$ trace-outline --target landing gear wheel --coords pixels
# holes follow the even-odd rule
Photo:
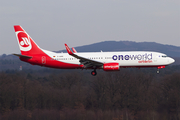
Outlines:
[[[96,71],[92,71],[91,74],[91,75],[96,76],[97,74],[97,72]]]
[[[159,68],[157,71],[157,74],[159,74]]]

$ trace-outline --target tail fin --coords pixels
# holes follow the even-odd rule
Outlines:
[[[43,51],[41,49],[32,39],[21,26],[17,25],[14,26],[14,27],[16,35],[20,50],[22,55],[31,56],[35,54],[42,54]]]

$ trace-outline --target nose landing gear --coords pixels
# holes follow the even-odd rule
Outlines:
[[[157,69],[157,74],[159,74],[159,69]]]
[[[159,73],[159,69],[165,68],[165,66],[160,66],[158,67],[157,68],[157,75]]]

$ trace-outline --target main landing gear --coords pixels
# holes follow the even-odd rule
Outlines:
[[[97,74],[96,70],[92,71],[91,74],[92,76],[96,76]]]

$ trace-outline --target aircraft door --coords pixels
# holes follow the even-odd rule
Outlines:
[[[154,62],[157,62],[158,56],[155,56],[154,58]]]
[[[46,64],[46,57],[44,56],[42,56],[42,64]]]

